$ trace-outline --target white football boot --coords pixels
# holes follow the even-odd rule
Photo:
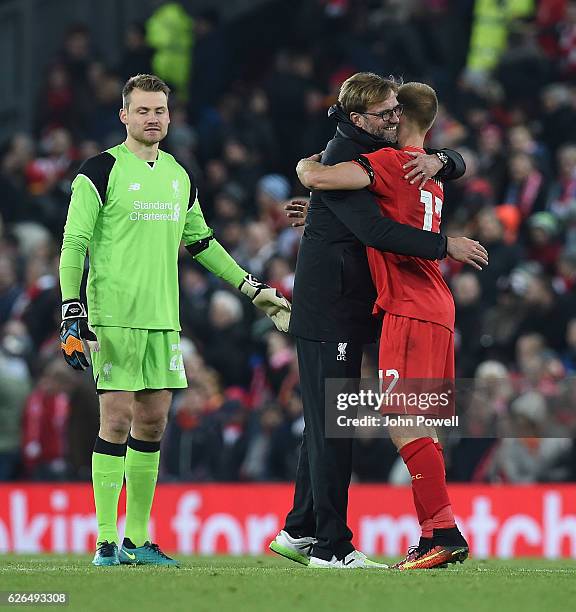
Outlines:
[[[317,542],[316,538],[310,537],[292,538],[286,531],[281,530],[274,540],[269,545],[270,550],[286,558],[304,565],[308,565],[310,561],[310,557],[313,547]]]
[[[381,569],[388,569],[388,565],[370,560],[364,553],[354,550],[340,560],[333,556],[330,561],[315,557],[310,557],[309,567],[317,569]]]

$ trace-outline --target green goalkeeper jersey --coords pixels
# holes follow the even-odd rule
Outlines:
[[[179,330],[178,252],[181,241],[188,245],[199,245],[196,258],[207,268],[236,286],[240,284],[245,273],[212,237],[212,231],[205,222],[197,196],[196,186],[186,170],[170,154],[159,150],[156,162],[148,162],[135,155],[122,143],[86,161],[72,183],[72,195],[65,228],[60,265],[60,276],[63,299],[78,298],[87,247],[90,261],[87,292],[90,325],[147,329]]]

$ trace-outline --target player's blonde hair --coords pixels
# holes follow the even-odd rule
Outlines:
[[[361,113],[366,111],[371,105],[383,102],[393,93],[397,93],[399,83],[391,77],[385,78],[372,72],[361,72],[353,75],[344,81],[339,91],[338,101],[343,109],[348,115],[352,112]]]
[[[171,90],[165,82],[154,74],[139,74],[129,78],[125,84],[122,91],[123,106],[127,109],[130,101],[130,94],[135,89],[139,89],[148,92],[164,92],[168,98],[168,96]]]
[[[430,86],[423,83],[415,82],[411,82],[400,85],[397,96],[398,102],[403,105],[404,118],[417,125],[420,130],[424,132],[428,131],[434,122],[438,111],[438,100],[435,90]]]

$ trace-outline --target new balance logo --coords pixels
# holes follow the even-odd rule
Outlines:
[[[136,191],[140,190],[141,187],[140,183],[131,183],[128,189],[130,191]]]
[[[338,351],[337,360],[340,361],[346,361],[346,351],[347,343],[338,343]]]

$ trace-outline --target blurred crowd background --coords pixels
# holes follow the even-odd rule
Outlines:
[[[61,357],[58,340],[60,305],[58,258],[72,180],[83,160],[125,139],[118,117],[122,84],[132,74],[154,71],[171,83],[171,127],[164,145],[197,177],[204,214],[219,240],[242,266],[290,297],[301,229],[291,227],[282,207],[290,198],[307,196],[293,172],[297,159],[322,150],[335,130],[326,113],[344,79],[360,70],[427,82],[436,88],[442,105],[428,145],[456,149],[464,155],[468,170],[463,178],[446,186],[443,233],[480,239],[490,253],[490,267],[481,273],[446,260],[441,262],[457,306],[457,374],[480,389],[466,408],[472,416],[470,437],[445,440],[448,476],[453,481],[524,482],[576,480],[576,380],[576,1],[557,0],[308,0],[289,2],[262,2],[233,19],[223,19],[217,9],[194,11],[193,3],[159,2],[143,23],[133,23],[122,33],[124,50],[114,62],[104,61],[97,25],[83,22],[71,26],[39,78],[33,123],[28,131],[8,131],[0,150],[0,479],[69,480],[89,479],[91,451],[98,427],[98,404],[91,376],[70,370]],[[189,388],[175,396],[163,447],[161,477],[166,481],[281,481],[293,478],[303,423],[294,343],[290,337],[276,332],[239,293],[205,272],[183,250],[180,260],[182,336]],[[356,441],[354,480],[406,482],[390,441],[365,437]],[[492,424],[504,415],[522,435],[503,440]],[[368,349],[364,365],[366,376],[376,375],[375,352]]]

